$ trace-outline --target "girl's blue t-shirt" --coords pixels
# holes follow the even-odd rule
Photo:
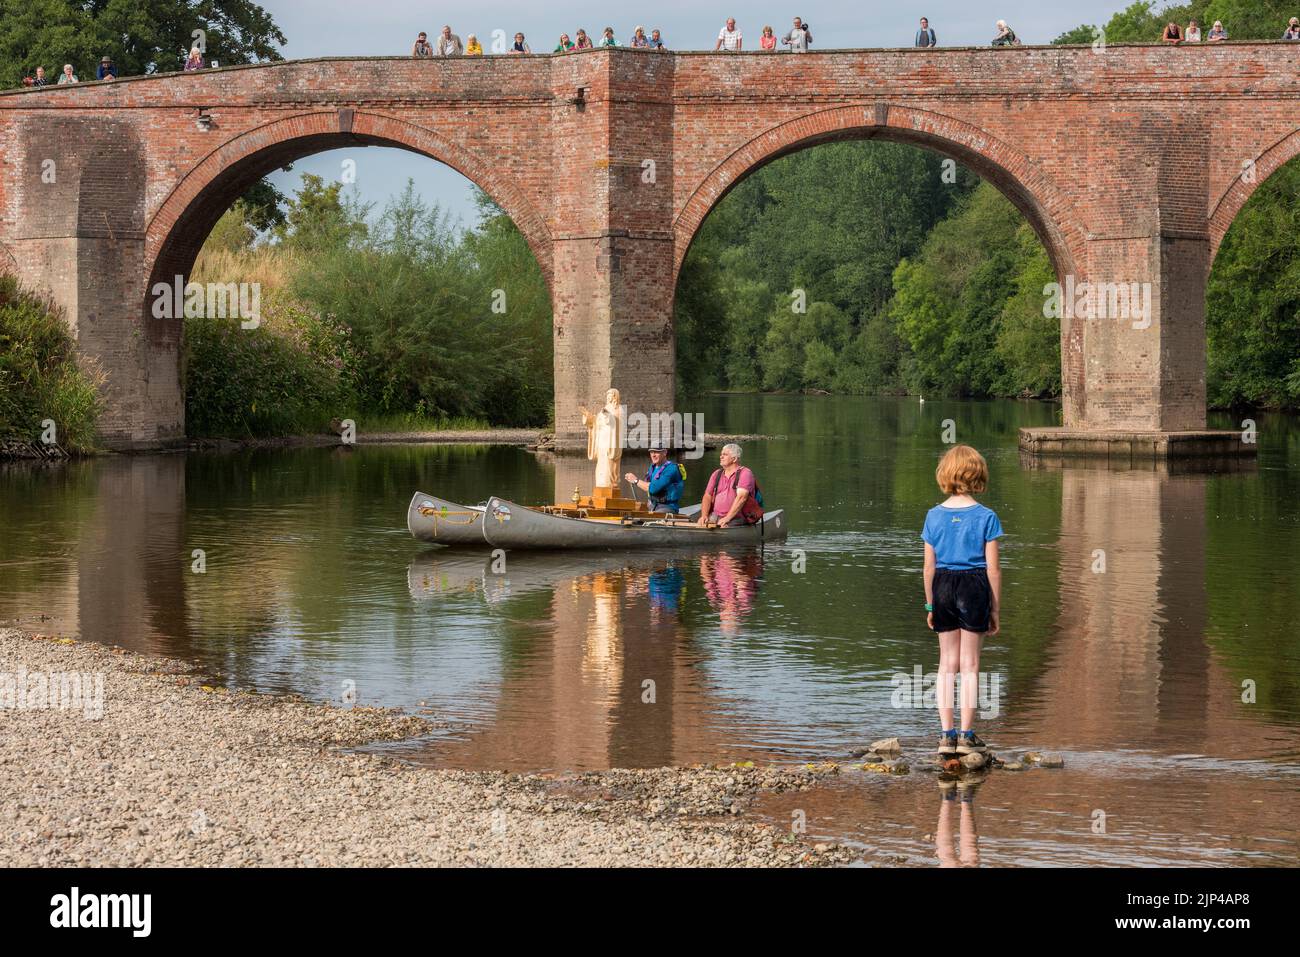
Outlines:
[[[985,544],[1005,535],[997,514],[982,504],[959,508],[937,505],[928,512],[922,533],[922,539],[934,548],[938,568],[961,570],[986,567]]]

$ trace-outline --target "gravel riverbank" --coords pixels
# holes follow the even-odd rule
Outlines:
[[[834,845],[815,844],[748,818],[743,811],[762,791],[803,790],[818,783],[817,771],[736,767],[615,771],[554,776],[429,770],[347,748],[373,742],[404,740],[430,730],[426,719],[378,709],[340,709],[285,697],[230,692],[208,685],[188,664],[65,639],[0,629],[0,826],[0,866],[281,865],[322,866],[428,865],[733,866],[821,866],[847,863],[854,855]]]

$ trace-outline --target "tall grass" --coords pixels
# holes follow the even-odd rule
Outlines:
[[[334,419],[351,418],[369,432],[544,425],[552,414],[551,302],[541,271],[525,240],[508,218],[488,206],[479,228],[466,232],[448,224],[436,206],[425,205],[410,187],[374,221],[318,178],[305,175],[302,188],[290,202],[287,225],[269,242],[249,246],[247,228],[228,213],[203,249],[191,276],[196,282],[259,283],[262,289],[261,328],[244,330],[236,319],[185,318],[185,383],[188,431],[199,436],[259,436],[321,431]]]

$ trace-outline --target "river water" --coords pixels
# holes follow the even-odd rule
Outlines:
[[[456,554],[413,542],[403,521],[415,489],[470,503],[494,493],[526,504],[567,497],[588,466],[505,447],[368,446],[109,458],[56,467],[0,469],[0,621],[193,660],[233,687],[295,692],[338,703],[393,705],[437,716],[446,728],[396,754],[431,766],[554,771],[708,763],[842,761],[842,773],[812,792],[764,797],[757,812],[779,823],[806,819],[808,832],[859,844],[865,863],[1297,864],[1300,852],[1300,639],[1292,616],[1300,596],[1300,419],[1259,415],[1259,464],[1218,473],[1039,467],[1018,455],[1016,428],[1053,423],[1055,408],[1030,402],[725,396],[702,401],[706,425],[779,437],[745,449],[771,507],[786,507],[792,536],[783,548],[691,556],[509,555],[502,572],[484,550]],[[937,663],[936,641],[924,626],[919,528],[939,496],[932,478],[945,420],[989,458],[992,482],[985,499],[1005,524],[1003,632],[985,643],[980,731],[1000,755],[1058,750],[1067,767],[995,773],[976,790],[946,793],[923,768],[939,725],[921,690]],[[846,755],[879,737],[900,736],[915,773],[890,777],[861,772]],[[717,453],[688,464],[688,497],[697,500]]]

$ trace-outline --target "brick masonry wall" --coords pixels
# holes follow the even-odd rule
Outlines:
[[[1062,321],[1066,424],[1088,429],[1189,429],[1204,425],[1204,283],[1210,262],[1233,218],[1261,181],[1299,152],[1300,51],[1292,44],[1254,43],[1171,49],[1163,46],[845,51],[807,54],[664,54],[620,49],[571,55],[422,61],[395,58],[306,61],[0,94],[0,260],[10,257],[25,280],[49,291],[66,309],[84,352],[98,359],[108,379],[105,440],[126,448],[172,443],[185,434],[178,376],[179,325],[145,317],[150,281],[187,274],[208,230],[251,181],[303,155],[341,146],[385,143],[424,153],[453,166],[487,191],[521,227],[551,285],[554,303],[557,430],[572,443],[582,438],[578,405],[594,406],[612,382],[634,410],[672,409],[675,356],[671,313],[676,274],[696,231],[716,202],[748,172],[788,152],[833,139],[875,137],[918,145],[956,158],[1004,191],[1036,228],[1063,279],[1152,282],[1155,307],[1149,329],[1112,321]],[[208,132],[194,126],[201,108],[214,118]],[[42,178],[48,160],[55,162],[55,182]]]

